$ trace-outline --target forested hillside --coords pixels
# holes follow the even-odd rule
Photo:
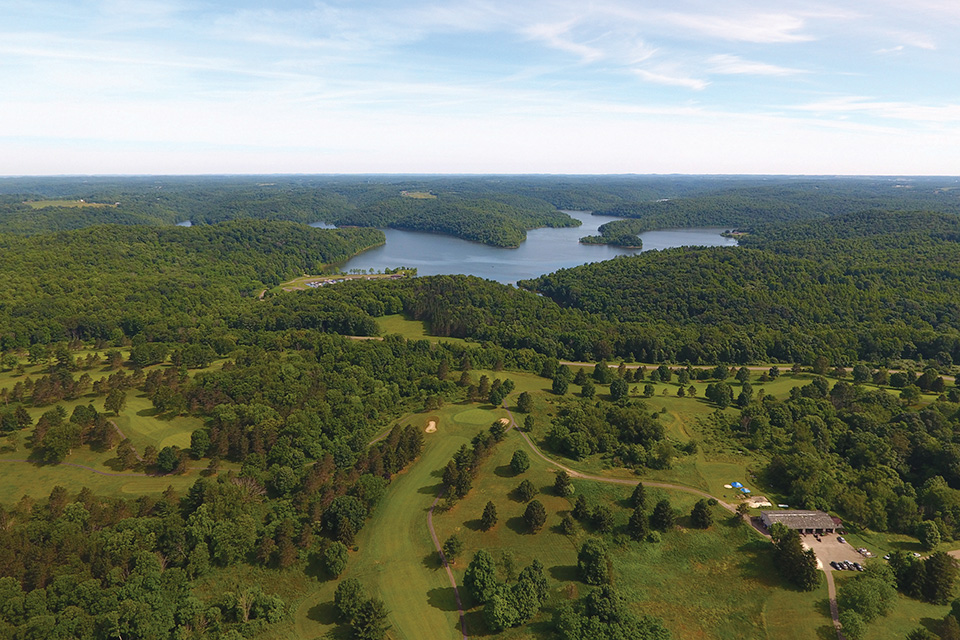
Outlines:
[[[417,198],[401,197],[388,199],[363,208],[353,213],[336,216],[337,224],[394,228],[445,234],[490,245],[504,247],[516,247],[526,239],[526,230],[539,227],[557,227],[578,226],[580,222],[554,209],[542,201],[514,197],[515,205],[489,200],[468,200],[442,195],[429,198]]]
[[[675,358],[695,362],[715,359],[726,345],[742,343],[748,358],[811,362],[820,353],[833,361],[880,360],[890,358],[932,358],[944,354],[952,361],[960,357],[960,272],[957,267],[960,262],[960,218],[952,215],[874,212],[836,216],[813,223],[762,226],[738,248],[669,250],[563,270],[523,284],[567,307],[601,315],[608,320],[659,327],[663,342]]]
[[[65,340],[105,340],[146,330],[150,336],[166,335],[207,322],[210,327],[222,324],[229,308],[261,290],[301,274],[320,272],[324,267],[384,241],[382,232],[374,229],[321,230],[293,223],[246,220],[194,228],[115,225],[92,227],[77,231],[26,237],[0,234],[0,269],[5,285],[0,293],[0,342],[4,349]]]
[[[684,197],[663,196],[645,201],[626,203],[599,209],[595,213],[628,218],[601,225],[600,235],[583,238],[581,242],[630,246],[638,233],[657,229],[687,227],[751,228],[757,225],[802,220],[813,220],[871,210],[931,211],[958,214],[960,210],[960,193],[954,180],[924,178],[903,180],[887,179],[807,179],[787,180],[772,178],[764,181],[776,184],[741,184],[706,194],[695,194]]]

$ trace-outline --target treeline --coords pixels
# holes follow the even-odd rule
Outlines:
[[[756,225],[806,220],[816,220],[838,215],[847,215],[868,210],[931,211],[960,214],[960,200],[953,180],[926,178],[902,181],[881,178],[796,180],[772,178],[762,185],[744,183],[734,184],[710,193],[696,193],[677,198],[667,195],[645,201],[627,202],[598,210],[596,214],[625,217],[629,220],[613,221],[600,227],[600,235],[583,238],[582,242],[621,245],[629,245],[630,239],[643,232],[658,229],[684,227],[723,227],[750,228]]]
[[[543,226],[556,227],[579,226],[579,221],[550,207],[541,201],[528,201],[521,206],[483,199],[463,199],[443,194],[435,198],[419,198],[399,197],[385,200],[345,215],[337,216],[337,224],[384,227],[446,234],[499,247],[516,247],[526,239],[526,230]]]
[[[522,284],[568,307],[599,315],[617,326],[615,353],[655,361],[662,359],[697,363],[722,361],[738,363],[759,360],[811,363],[820,354],[835,363],[895,359],[942,359],[947,365],[960,358],[960,271],[960,219],[951,215],[872,212],[833,217],[819,222],[763,227],[740,248],[679,249],[624,258],[559,271]],[[632,339],[633,323],[655,329],[661,349]]]
[[[0,348],[6,350],[65,340],[118,340],[135,336],[150,327],[148,334],[172,329],[177,333],[200,324],[220,326],[230,307],[264,289],[306,272],[318,272],[331,262],[341,261],[369,247],[384,242],[382,233],[373,229],[322,230],[291,223],[248,220],[201,227],[98,226],[77,231],[27,237],[0,234],[0,269],[5,285],[0,293]]]

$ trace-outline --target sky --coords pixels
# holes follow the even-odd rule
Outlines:
[[[248,2],[244,0],[0,0],[0,175],[294,173],[640,173],[960,175],[960,2],[953,0],[807,2],[802,0],[370,0]]]

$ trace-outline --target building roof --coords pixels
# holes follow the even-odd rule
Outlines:
[[[762,519],[771,524],[777,522],[782,523],[789,528],[794,529],[832,529],[841,525],[828,514],[822,511],[790,510],[788,511],[762,511],[761,514]]]

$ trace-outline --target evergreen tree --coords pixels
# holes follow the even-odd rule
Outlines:
[[[578,553],[578,570],[580,577],[585,583],[595,585],[609,583],[609,560],[605,545],[599,539],[591,538],[585,542]]]
[[[630,503],[634,508],[638,508],[642,510],[646,508],[647,493],[645,488],[642,483],[638,483],[635,487],[630,498]]]
[[[571,514],[576,520],[582,521],[589,517],[590,511],[585,496],[581,494],[577,496],[574,507]]]
[[[488,601],[494,594],[497,586],[496,567],[493,557],[487,551],[480,549],[475,554],[464,574],[464,584],[475,601],[482,604]]]
[[[562,497],[566,497],[570,495],[574,492],[574,488],[571,482],[569,474],[565,470],[561,470],[556,473],[555,482],[553,488],[555,495]]]
[[[641,507],[637,506],[633,511],[627,525],[627,532],[635,541],[640,541],[646,538],[649,533],[649,521],[648,517]]]
[[[488,501],[481,517],[481,529],[484,531],[488,531],[495,526],[498,520],[497,512],[495,504],[491,501]]]
[[[694,527],[702,529],[707,529],[713,524],[713,515],[705,499],[700,499],[695,504],[691,513],[691,522]]]
[[[546,511],[542,503],[537,500],[533,500],[528,504],[523,516],[523,518],[532,533],[538,533],[546,521]]]
[[[363,603],[353,618],[352,627],[353,634],[356,640],[382,640],[390,626],[387,622],[388,612],[383,602],[378,599],[370,599]]]
[[[661,531],[666,531],[670,529],[674,526],[675,516],[672,506],[669,500],[664,498],[656,504],[651,515],[650,523],[652,527]]]

